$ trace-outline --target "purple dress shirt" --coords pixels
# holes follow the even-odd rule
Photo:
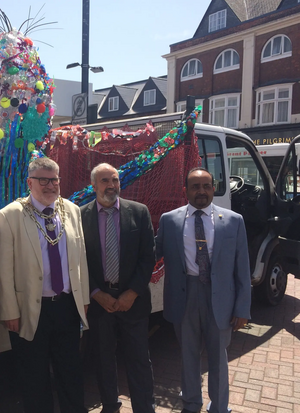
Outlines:
[[[45,238],[38,228],[38,232],[42,255],[43,267],[43,287],[42,296],[47,297],[51,297],[57,294],[51,289],[51,275],[49,258],[47,242]],[[63,292],[70,293],[71,290],[69,274],[68,259],[66,237],[65,231],[63,235],[58,244],[61,260],[63,279],[64,287]],[[60,218],[57,213],[53,218],[53,222],[56,226],[55,230],[56,236],[59,234],[61,227],[61,223]],[[33,206],[42,212],[46,207],[35,199],[32,195],[30,195]],[[35,214],[37,220],[46,231],[44,219]],[[54,203],[48,206],[54,209]]]

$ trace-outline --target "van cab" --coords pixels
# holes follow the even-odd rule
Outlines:
[[[202,166],[206,167],[214,176],[216,181],[216,189],[214,200],[216,204],[229,208],[241,214],[244,218],[247,234],[252,282],[254,294],[259,300],[272,305],[279,304],[285,292],[287,281],[287,273],[292,272],[295,276],[300,276],[300,202],[299,165],[296,152],[300,137],[293,140],[283,161],[275,186],[269,171],[257,148],[248,136],[240,132],[210,125],[196,124],[195,130]],[[235,170],[231,169],[228,156],[228,152],[238,154],[248,152],[247,163]],[[254,170],[256,179],[252,180]]]

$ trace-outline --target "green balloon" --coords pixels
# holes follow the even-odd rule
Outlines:
[[[20,138],[17,138],[14,143],[15,147],[18,148],[22,148],[24,144],[24,140]]]
[[[8,68],[7,72],[12,75],[17,74],[19,72],[19,68],[16,67],[16,66],[12,66]]]

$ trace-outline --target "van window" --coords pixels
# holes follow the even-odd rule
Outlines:
[[[205,168],[213,175],[215,184],[215,191],[214,196],[220,196],[224,194],[226,189],[226,185],[224,179],[225,175],[224,168],[224,161],[221,155],[221,145],[219,140],[210,136],[202,135],[198,135],[198,145],[199,153],[201,160],[201,166]]]
[[[262,188],[265,186],[263,182],[260,171],[258,169],[256,164],[247,147],[245,147],[244,143],[237,145],[237,141],[231,142],[227,139],[227,151],[228,161],[230,176],[237,176],[243,178],[244,182],[253,185],[257,185]],[[234,144],[234,148],[230,146]]]
[[[286,199],[284,200],[292,199],[300,194],[300,177],[295,173],[297,169],[295,165],[296,159],[294,146],[285,160],[282,171],[282,177],[280,183],[280,195],[281,199]]]

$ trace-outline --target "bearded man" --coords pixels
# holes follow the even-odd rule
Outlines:
[[[149,212],[145,205],[119,198],[120,184],[118,172],[114,167],[105,162],[96,166],[91,173],[91,180],[97,199],[82,208],[82,219],[87,255],[90,283],[91,303],[88,315],[93,346],[98,385],[104,413],[114,413],[119,412],[121,405],[118,395],[117,373],[115,355],[118,337],[124,354],[133,413],[154,413],[154,408],[152,368],[148,350],[148,318],[151,311],[151,302],[150,291],[148,286],[155,262],[153,229]]]

